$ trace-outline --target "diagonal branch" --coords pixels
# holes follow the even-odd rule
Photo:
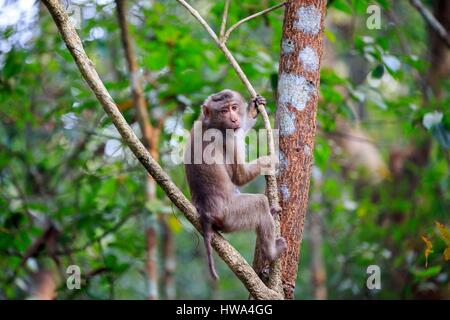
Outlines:
[[[191,14],[193,16],[194,16],[205,29],[211,37],[216,43],[216,44],[220,44],[220,42],[216,34],[212,28],[209,25],[198,12],[197,10],[196,10],[185,1],[183,0],[177,0],[180,4],[184,6]]]
[[[444,26],[440,23],[428,9],[424,6],[420,0],[410,0],[410,4],[420,13],[426,22],[434,31],[449,48],[450,48],[450,41],[448,33]]]
[[[97,73],[92,62],[85,53],[82,43],[74,27],[69,21],[69,17],[61,5],[58,0],[41,0],[48,9],[67,47],[74,59],[83,77],[95,95],[128,146],[136,157],[160,186],[169,198],[193,225],[197,230],[201,231],[198,213],[194,207],[173,182],[168,175],[153,158],[132,130],[119,110]],[[267,288],[259,278],[251,267],[236,249],[235,249],[219,234],[215,232],[211,243],[219,255],[242,282],[249,292],[259,299],[280,299],[283,297],[276,292]]]
[[[189,11],[193,17],[197,19],[199,22],[207,31],[223,53],[245,86],[252,97],[255,98],[257,94],[247,77],[236,60],[227,47],[224,41],[220,41],[210,26],[198,12],[184,0],[176,0]],[[279,202],[276,176],[273,174],[266,176],[266,192],[270,206],[278,211],[282,211]],[[275,154],[275,145],[270,120],[264,106],[259,104],[257,107],[263,119],[264,125],[267,132],[268,145],[269,155],[274,158]],[[281,286],[281,271],[279,260],[271,264],[268,286],[280,293],[282,291]],[[254,269],[259,273],[260,265],[262,264],[260,252],[257,245],[255,252],[255,258],[254,265],[259,267]],[[276,226],[276,235],[279,236],[280,232],[280,228],[279,219],[277,218],[275,222]]]
[[[228,29],[223,37],[221,37],[223,43],[225,43],[228,39],[229,38],[231,33],[241,25],[246,22],[250,20],[260,16],[266,14],[283,6],[285,6],[285,2],[284,2],[274,6],[261,11],[247,17],[239,21],[233,25]]]
[[[219,37],[221,42],[224,42],[224,40],[223,40],[225,35],[227,20],[228,16],[228,12],[230,3],[230,0],[225,0],[223,15],[222,20],[220,32],[220,37]]]

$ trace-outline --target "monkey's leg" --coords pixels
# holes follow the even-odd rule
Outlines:
[[[226,205],[223,218],[223,232],[230,232],[253,229],[258,233],[263,254],[266,259],[271,260],[275,260],[281,253],[284,249],[285,245],[284,239],[280,240],[275,238],[275,223],[272,215],[270,211],[268,199],[265,195],[257,194],[242,194],[233,196]]]
[[[270,261],[274,261],[285,251],[286,247],[286,241],[282,237],[275,239],[275,222],[273,216],[271,212],[273,210],[267,209],[263,223],[260,224],[256,230],[258,235],[259,243],[259,247],[261,248],[262,252],[264,258]],[[267,207],[269,206],[267,203]]]

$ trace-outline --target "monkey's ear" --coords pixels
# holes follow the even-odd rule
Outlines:
[[[209,118],[210,114],[210,112],[209,107],[205,104],[202,105],[203,114],[205,118]]]

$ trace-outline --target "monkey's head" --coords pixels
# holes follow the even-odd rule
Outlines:
[[[242,96],[237,92],[227,89],[210,96],[206,99],[202,106],[203,109],[201,118],[204,125],[210,128],[221,129],[239,129],[242,125],[241,121],[245,115],[247,105]]]

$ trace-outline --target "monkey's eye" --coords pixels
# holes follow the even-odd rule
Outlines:
[[[223,114],[225,114],[229,111],[226,109],[222,109],[221,112]]]
[[[233,111],[236,111],[237,109],[237,105],[233,105],[232,108]]]

